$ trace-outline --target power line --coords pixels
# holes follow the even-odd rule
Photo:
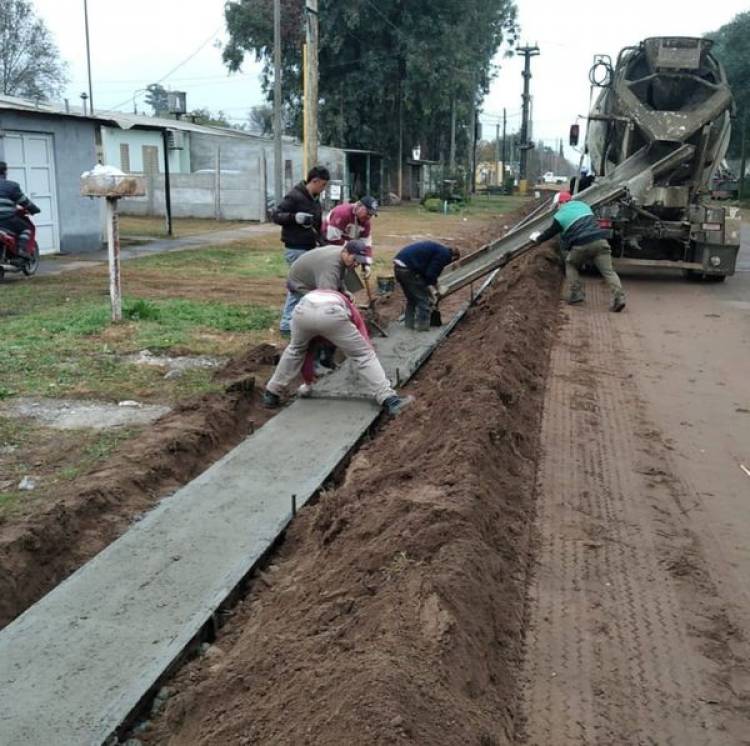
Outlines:
[[[199,47],[194,50],[191,54],[154,83],[157,85],[161,83],[194,58],[213,39],[221,30],[223,26],[219,26],[201,43]],[[132,95],[131,95],[121,103],[112,108],[118,109],[119,107],[129,103],[132,99]]]

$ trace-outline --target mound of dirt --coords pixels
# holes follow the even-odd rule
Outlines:
[[[262,345],[230,361],[214,377],[225,384],[225,393],[206,395],[179,405],[137,437],[125,442],[120,451],[92,472],[74,481],[69,490],[33,514],[0,524],[0,627],[4,626],[124,532],[139,515],[152,507],[163,497],[191,480],[244,438],[253,428],[261,425],[274,414],[260,405],[261,392],[254,389],[254,375],[264,381],[273,364],[268,362],[273,346]]]
[[[209,652],[186,666],[169,686],[175,692],[161,717],[137,737],[144,742],[164,744],[379,744],[407,742],[429,745],[509,744],[518,693],[516,677],[522,653],[525,578],[544,387],[558,306],[560,274],[551,251],[541,248],[505,269],[501,280],[436,352],[410,388],[418,401],[359,451],[351,463],[343,484],[300,512],[272,564],[260,572]]]

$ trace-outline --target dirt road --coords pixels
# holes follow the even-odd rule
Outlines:
[[[623,315],[608,314],[603,289],[598,280],[589,281],[587,305],[565,309],[565,323],[553,349],[542,431],[543,452],[538,472],[537,555],[530,592],[523,714],[517,740],[528,744],[750,744],[750,655],[746,636],[750,630],[750,470],[750,278],[750,240],[741,255],[741,272],[721,285],[690,285],[680,277],[624,276],[630,304]]]

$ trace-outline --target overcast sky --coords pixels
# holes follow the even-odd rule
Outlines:
[[[221,61],[221,51],[213,45],[226,39],[223,16],[224,0],[202,0],[190,4],[180,0],[88,0],[91,38],[94,99],[96,108],[132,110],[134,93],[139,111],[143,110],[143,94],[135,91],[162,79],[165,87],[187,91],[189,108],[223,109],[232,119],[244,120],[250,107],[263,102],[259,79],[260,66],[248,59],[241,75],[229,75]],[[567,129],[578,114],[586,114],[589,97],[588,71],[595,53],[616,56],[619,49],[653,35],[701,35],[730,21],[738,13],[750,9],[750,0],[712,0],[706,3],[683,0],[626,0],[620,3],[585,0],[558,3],[553,0],[517,0],[523,43],[538,44],[542,53],[532,60],[531,92],[533,96],[534,138],[554,142],[567,136]],[[32,0],[55,37],[63,57],[68,61],[71,80],[67,94],[71,102],[80,103],[79,94],[87,90],[83,0]],[[484,137],[490,139],[504,106],[508,113],[509,131],[519,127],[521,106],[522,62],[519,58],[505,59],[497,57],[502,67],[483,106]],[[340,0],[355,3],[361,0]]]

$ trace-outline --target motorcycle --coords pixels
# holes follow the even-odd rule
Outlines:
[[[9,229],[0,226],[0,280],[3,279],[6,271],[17,273],[21,272],[28,277],[35,274],[39,265],[39,249],[36,240],[36,231],[35,226],[26,210],[18,208],[17,215],[26,224],[29,235],[26,245],[26,251],[30,256],[21,255],[18,248],[19,236]]]

